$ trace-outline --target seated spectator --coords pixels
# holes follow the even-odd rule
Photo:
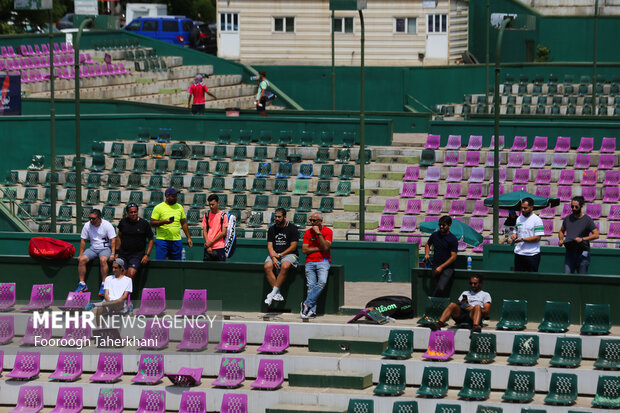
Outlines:
[[[270,227],[268,231],[267,241],[268,256],[265,261],[264,267],[266,278],[272,289],[264,301],[268,306],[274,301],[285,301],[280,289],[286,278],[287,273],[293,268],[297,268],[298,264],[298,245],[299,233],[297,227],[286,219],[286,210],[282,208],[277,208],[274,215],[275,224]]]
[[[132,279],[125,275],[125,263],[120,257],[113,261],[112,267],[113,275],[109,275],[105,280],[104,285],[104,300],[98,303],[89,303],[84,309],[89,310],[93,309],[98,323],[101,326],[101,318],[103,314],[124,313],[128,311],[127,304],[129,295],[132,291]]]
[[[470,289],[461,293],[459,302],[449,304],[443,312],[438,322],[430,324],[429,327],[434,331],[446,326],[446,322],[451,316],[457,324],[468,323],[471,327],[473,332],[481,332],[482,318],[489,316],[491,305],[491,295],[481,289],[481,278],[477,275],[470,276]]]
[[[502,244],[509,243],[511,242],[510,238],[516,227],[517,215],[515,210],[510,210],[509,215],[504,222],[500,233],[502,236],[499,242]]]

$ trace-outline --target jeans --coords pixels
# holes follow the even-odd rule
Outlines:
[[[528,256],[516,254],[514,256],[514,271],[519,272],[538,272],[541,256],[540,252],[537,254],[532,256]]]
[[[454,273],[454,268],[446,268],[437,276],[436,283],[431,296],[436,297],[449,297],[451,288],[452,280]]]
[[[590,251],[569,251],[567,250],[565,255],[564,268],[564,273],[571,274],[577,271],[578,274],[588,274],[588,272],[590,261]]]
[[[305,263],[305,267],[307,290],[307,296],[305,303],[310,309],[312,312],[316,313],[318,299],[326,284],[328,276],[328,272],[330,267],[330,262],[323,260],[324,261],[310,262]]]

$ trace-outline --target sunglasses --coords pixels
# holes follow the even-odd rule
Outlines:
[[[120,269],[122,268],[118,266],[114,266],[111,268],[116,269]]]
[[[97,217],[89,217],[89,220],[92,221],[96,221],[97,219]]]
[[[581,207],[580,206],[576,206],[572,205],[571,208],[572,209],[581,209]]]
[[[477,285],[480,283],[478,282],[471,282],[468,284],[473,285]]]
[[[322,220],[319,219],[309,219],[310,222],[318,222]]]

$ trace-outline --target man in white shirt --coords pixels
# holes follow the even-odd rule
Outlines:
[[[514,263],[514,271],[519,272],[538,272],[541,257],[540,252],[540,241],[544,233],[543,221],[533,213],[534,207],[534,202],[532,198],[526,196],[521,202],[521,210],[522,214],[517,218],[516,227],[511,236],[511,240],[515,246],[514,252],[515,256]]]
[[[457,324],[467,323],[472,326],[472,332],[481,332],[482,319],[489,316],[492,301],[489,293],[481,290],[481,277],[478,275],[472,275],[469,281],[470,289],[462,292],[458,303],[450,303],[444,310],[438,322],[430,324],[429,327],[434,331],[446,326],[446,322],[451,316]]]
[[[132,279],[126,276],[124,267],[125,263],[122,258],[118,258],[113,261],[112,268],[113,274],[106,277],[104,284],[104,301],[94,304],[90,303],[84,308],[87,310],[93,309],[99,325],[101,325],[101,317],[103,314],[127,312],[127,303],[129,295],[132,291]]]

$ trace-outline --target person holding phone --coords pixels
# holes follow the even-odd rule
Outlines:
[[[182,255],[183,247],[180,233],[182,229],[186,236],[190,249],[193,245],[186,219],[186,216],[182,206],[177,203],[177,199],[179,191],[174,188],[168,188],[165,192],[165,201],[157,205],[153,210],[150,222],[151,226],[156,228],[155,246],[156,254],[156,259],[162,260],[167,258],[173,260],[182,260]]]

